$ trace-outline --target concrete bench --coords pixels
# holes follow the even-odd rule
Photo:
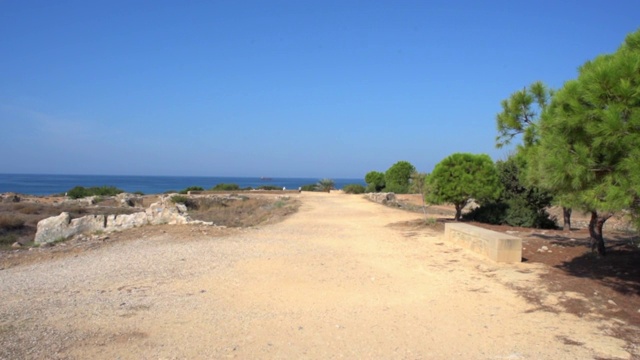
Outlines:
[[[517,237],[463,223],[445,223],[445,239],[450,242],[485,256],[494,261],[508,263],[517,263],[521,262],[522,256],[522,240]]]

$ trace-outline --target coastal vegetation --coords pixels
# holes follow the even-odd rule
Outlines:
[[[349,184],[344,186],[342,190],[346,193],[349,194],[361,194],[365,193],[365,188],[363,185],[359,184]]]
[[[220,183],[218,184],[217,184],[210,189],[213,191],[231,191],[240,190],[240,188],[238,184],[232,183]]]
[[[90,187],[86,188],[82,186],[76,186],[68,191],[66,194],[69,198],[74,199],[78,199],[93,196],[114,196],[118,194],[123,193],[124,191],[113,186]]]
[[[326,178],[319,180],[316,186],[317,191],[325,192],[329,192],[335,188],[335,184],[334,180]]]
[[[416,170],[414,166],[408,161],[398,161],[383,173],[374,170],[369,172],[365,175],[366,189],[367,192],[392,192],[400,194],[404,194],[409,193],[411,181],[411,176]]]
[[[190,186],[186,188],[180,191],[179,190],[179,194],[187,194],[191,191],[204,191],[204,188],[200,186]]]

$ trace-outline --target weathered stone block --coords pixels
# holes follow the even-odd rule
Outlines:
[[[445,223],[445,239],[450,242],[475,252],[497,262],[512,263],[517,263],[522,261],[522,240],[518,237],[494,231],[463,223]]]

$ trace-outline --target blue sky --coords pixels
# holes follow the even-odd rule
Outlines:
[[[61,1],[0,0],[0,173],[312,177],[360,178],[370,170],[384,171],[398,160],[410,161],[419,171],[430,172],[438,161],[455,152],[487,153],[497,160],[505,157],[510,149],[495,149],[495,116],[500,110],[500,101],[538,79],[556,89],[577,75],[577,67],[598,55],[615,51],[628,33],[640,29],[639,1],[338,1],[181,1],[97,0]]]

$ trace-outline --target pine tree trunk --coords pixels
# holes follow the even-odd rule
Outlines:
[[[606,254],[605,241],[603,235],[603,228],[604,224],[609,217],[611,217],[611,214],[599,214],[595,211],[591,211],[591,217],[589,225],[589,231],[591,239],[591,248],[592,252],[598,251],[597,252],[599,256],[605,256]]]
[[[563,230],[566,231],[571,231],[571,218],[572,210],[571,208],[563,207],[563,219],[564,221],[563,226]]]
[[[460,221],[461,217],[462,208],[464,207],[464,204],[455,204],[455,208],[456,212],[455,217],[455,221]]]

